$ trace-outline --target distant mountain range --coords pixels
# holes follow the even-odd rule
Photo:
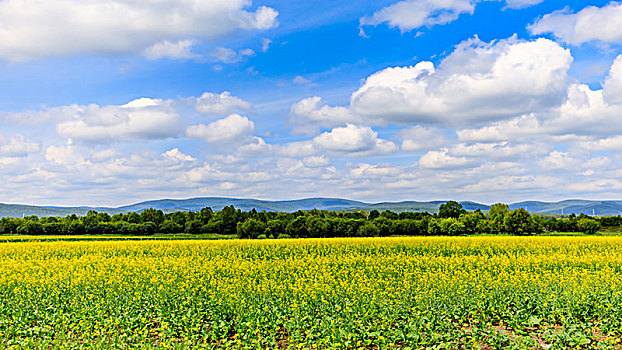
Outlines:
[[[84,215],[90,210],[112,214],[119,213],[138,212],[150,208],[160,209],[165,212],[184,211],[197,211],[205,207],[210,207],[214,210],[219,210],[228,205],[247,211],[254,208],[258,210],[291,212],[299,210],[321,209],[326,210],[361,210],[370,211],[375,209],[379,211],[390,210],[395,212],[412,211],[426,211],[432,213],[437,212],[440,205],[447,201],[429,201],[425,202],[413,201],[370,203],[337,198],[313,198],[283,201],[274,201],[217,197],[205,197],[203,198],[177,199],[165,199],[142,202],[130,205],[113,208],[109,207],[71,207],[37,206],[13,204],[0,204],[0,217],[19,217],[33,215],[41,217],[51,216]],[[511,209],[524,208],[533,213],[565,214],[614,215],[622,214],[622,201],[565,200],[557,202],[528,201],[509,204]],[[461,203],[465,209],[487,211],[490,205],[466,201]]]

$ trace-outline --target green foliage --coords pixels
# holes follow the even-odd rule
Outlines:
[[[594,234],[600,229],[601,225],[598,221],[593,219],[587,218],[582,218],[577,221],[577,226],[580,231],[585,233],[588,234]]]
[[[368,222],[358,228],[360,229],[358,231],[358,236],[365,237],[375,237],[380,235],[380,231],[374,223]]]
[[[253,218],[250,218],[242,223],[237,223],[237,233],[240,238],[257,238],[265,232],[266,225],[262,222]]]
[[[466,210],[464,210],[462,205],[458,202],[454,201],[449,201],[440,205],[439,210],[438,216],[442,218],[458,218],[462,214],[466,213]]]
[[[524,235],[529,234],[536,233],[536,227],[528,211],[523,208],[519,208],[509,212],[504,216],[503,223],[503,227],[506,232],[513,235]]]
[[[387,210],[380,212],[373,210],[369,213],[361,212],[341,212],[321,210],[298,211],[293,213],[258,211],[243,212],[230,205],[217,212],[208,207],[196,212],[179,212],[166,213],[152,208],[136,213],[110,215],[91,210],[84,216],[71,215],[63,218],[30,216],[22,218],[0,218],[0,234],[55,235],[129,235],[176,234],[183,233],[195,235],[204,234],[213,234],[227,236],[237,235],[242,238],[275,238],[285,235],[296,238],[315,237],[397,236],[416,235],[449,235],[498,234],[527,235],[542,232],[582,232],[593,235],[602,226],[616,224],[619,220],[615,217],[597,218],[584,215],[570,215],[565,218],[550,218],[529,214],[525,209],[509,210],[508,205],[499,203],[492,206],[486,216],[479,210],[467,213],[458,202],[450,201],[442,205],[438,215],[416,212],[402,212],[398,214]]]

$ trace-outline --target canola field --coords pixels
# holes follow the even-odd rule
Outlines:
[[[71,349],[85,348],[146,349],[280,349],[512,349],[620,348],[622,333],[622,237],[413,237],[405,238],[333,239],[292,240],[32,242],[0,243],[0,348]]]

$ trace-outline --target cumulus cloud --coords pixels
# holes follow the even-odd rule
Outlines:
[[[263,138],[255,136],[253,137],[244,144],[237,148],[237,152],[245,156],[259,156],[264,155],[271,151],[273,147],[264,140]]]
[[[314,168],[321,167],[325,167],[330,165],[330,159],[328,158],[324,155],[319,155],[321,156],[311,156],[303,158],[303,164],[308,167]]]
[[[180,152],[178,148],[174,148],[162,154],[162,156],[166,158],[178,161],[185,162],[191,162],[196,161],[196,159],[189,155]]]
[[[563,169],[568,169],[577,167],[578,161],[572,158],[568,152],[553,151],[546,157],[538,162],[539,166],[544,169],[552,170]]]
[[[200,97],[196,98],[195,105],[196,110],[199,112],[211,115],[224,116],[234,113],[247,113],[252,114],[256,113],[256,110],[252,103],[231,95],[228,91],[225,91],[220,94],[216,94],[207,92],[203,93]]]
[[[165,41],[159,42],[143,50],[142,55],[151,60],[155,60],[163,58],[178,59],[188,59],[197,57],[197,55],[193,53],[191,49],[195,44],[195,40],[181,40],[173,42],[166,40]]]
[[[348,108],[342,107],[332,107],[322,104],[321,97],[316,96],[307,98],[293,104],[290,109],[290,121],[289,123],[292,127],[292,132],[296,134],[311,134],[316,133],[322,128],[331,128],[337,126],[343,126],[349,123],[355,123],[360,120]]]
[[[603,97],[606,103],[613,105],[622,105],[622,55],[619,55],[615,60],[611,67],[608,75],[605,81],[603,88]]]
[[[581,143],[582,147],[588,150],[595,151],[614,151],[622,149],[622,136],[612,136],[614,137],[603,138],[601,139],[588,141]]]
[[[395,143],[378,137],[378,133],[369,127],[349,124],[343,127],[337,127],[323,133],[309,140],[292,142],[273,147],[274,153],[280,156],[297,158],[304,157],[309,160],[315,158],[310,158],[326,153],[337,156],[354,157],[369,157],[389,154],[397,151],[398,147]]]
[[[0,134],[0,157],[7,157],[11,158],[18,157],[24,157],[30,154],[34,153],[39,152],[40,148],[40,144],[31,140],[26,139],[23,135],[14,135],[7,139]]]
[[[437,129],[418,126],[413,126],[413,127],[400,131],[398,136],[402,141],[401,149],[405,151],[410,151],[429,150],[443,146],[447,141],[445,134]]]
[[[504,175],[502,176],[487,177],[480,180],[476,183],[465,186],[464,191],[469,192],[494,191],[506,191],[511,188],[514,191],[519,190],[528,193],[524,190],[534,190],[536,193],[541,190],[545,189],[549,189],[560,184],[561,179],[555,177],[538,175]]]
[[[66,165],[78,163],[84,163],[84,159],[82,155],[77,150],[75,146],[70,143],[65,146],[50,146],[46,149],[45,158],[49,162],[61,165]]]
[[[390,164],[376,164],[376,165],[365,163],[360,163],[350,170],[350,175],[355,178],[359,179],[363,178],[364,179],[384,177],[392,177],[394,178],[400,176],[403,171],[400,167],[394,166]]]
[[[569,51],[547,39],[541,38],[534,41],[522,41],[514,38],[486,43],[475,38],[462,43],[456,47],[455,51],[442,61],[437,70],[431,62],[421,62],[414,66],[387,68],[368,77],[363,86],[351,95],[350,110],[356,114],[379,123],[420,124],[432,124],[453,126],[494,121],[553,107],[560,104],[564,99],[569,81],[567,72],[573,59]]]
[[[496,122],[480,128],[470,129],[461,129],[456,131],[459,141],[466,142],[494,142],[505,141],[535,134],[540,132],[540,124],[537,118],[532,114],[528,115],[525,115],[505,121]]]
[[[40,1],[34,0],[5,0],[0,3],[0,22],[2,26],[0,33],[0,58],[9,61],[18,61],[53,56],[62,56],[78,54],[129,54],[142,53],[152,58],[160,57],[185,58],[190,51],[191,40],[211,40],[238,30],[266,30],[276,26],[278,13],[275,9],[263,6],[251,10],[249,0],[221,0],[205,2],[198,2],[191,0],[163,0],[154,5],[143,1],[123,0],[108,1],[102,0],[81,1],[55,0]]]
[[[568,8],[545,15],[527,28],[534,35],[538,35],[546,33],[551,33],[557,38],[562,41],[572,45],[579,45],[586,42],[595,41],[599,41],[611,43],[622,44],[622,3],[612,1],[607,5],[600,8],[595,6],[587,6],[576,14],[571,12]]]
[[[469,160],[465,157],[455,157],[449,154],[448,149],[442,149],[438,151],[430,151],[421,156],[418,162],[418,165],[424,168],[437,169],[460,168],[466,166],[470,164]]]
[[[101,106],[96,104],[84,105],[72,105],[46,108],[38,110],[9,113],[3,113],[2,116],[5,121],[14,125],[27,126],[29,130],[36,126],[53,124],[52,128],[61,136],[68,139],[92,144],[173,138],[182,136],[188,122],[199,119],[199,113],[212,116],[226,116],[237,112],[256,113],[255,108],[252,104],[225,91],[219,94],[206,92],[199,97],[180,98],[173,100],[166,100],[151,98],[139,98],[123,105],[113,105]],[[189,111],[187,106],[193,106],[196,112]],[[184,118],[179,117],[183,114]]]
[[[509,160],[528,157],[547,151],[546,148],[540,145],[528,144],[511,144],[507,142],[495,142],[491,143],[476,143],[470,144],[460,143],[451,147],[449,153],[454,156],[467,157],[473,157],[483,159],[496,161],[501,160]]]
[[[173,101],[147,98],[140,98],[120,106],[99,106],[94,104],[86,106],[72,106],[71,120],[59,123],[56,128],[58,134],[66,138],[86,142],[98,143],[125,140],[140,140],[159,139],[176,136],[181,132],[178,112],[171,105]]]
[[[356,126],[349,124],[349,125],[332,129],[330,132],[325,132],[315,137],[313,140],[314,145],[323,150],[339,153],[347,153],[352,156],[363,156],[392,153],[396,151],[397,147],[393,142],[378,138],[377,133],[369,127]]]
[[[189,126],[186,131],[186,135],[191,138],[199,139],[211,143],[220,143],[229,144],[246,142],[250,138],[251,138],[254,131],[254,123],[246,117],[236,114],[232,114],[227,117],[207,124],[201,124]]]
[[[604,138],[622,132],[622,127],[620,121],[622,117],[622,104],[610,104],[604,99],[604,90],[592,90],[589,86],[582,84],[573,84],[568,87],[566,99],[562,104],[557,107],[547,110],[533,113],[506,120],[495,122],[480,128],[461,129],[456,131],[459,140],[465,142],[494,142],[514,140],[520,140],[524,141],[537,138],[547,142],[564,141],[584,142],[594,138]]]

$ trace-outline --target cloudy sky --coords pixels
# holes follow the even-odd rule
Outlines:
[[[453,199],[488,203],[524,200],[595,199],[622,199],[622,2],[534,0],[323,0],[319,1],[265,0],[0,0],[0,202],[45,205],[121,205],[150,199],[222,196],[267,199],[290,199],[325,196],[374,201]]]

